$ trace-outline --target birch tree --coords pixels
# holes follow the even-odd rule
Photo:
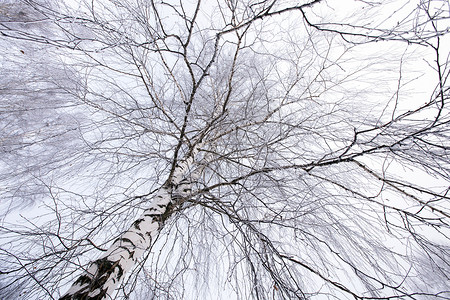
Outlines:
[[[444,0],[390,1],[211,1],[44,1],[24,0],[0,5],[0,45],[3,49],[1,103],[1,199],[0,298],[35,299],[450,299],[449,232],[449,121],[448,98],[450,5]]]

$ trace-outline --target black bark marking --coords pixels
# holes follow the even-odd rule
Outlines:
[[[131,250],[126,247],[122,246],[118,247],[127,251],[130,257],[131,259],[132,257],[132,256],[134,253],[135,252]]]
[[[152,217],[152,218],[156,217],[160,217],[162,215],[160,214],[145,214],[144,216],[148,217]]]
[[[153,223],[154,222],[160,223],[162,220],[162,214],[146,214],[144,216],[146,217],[150,217]]]
[[[140,226],[139,224],[145,220],[143,219],[139,219],[135,221],[134,220],[133,226],[138,230],[140,230]]]
[[[123,268],[119,266],[118,265],[119,270],[118,268],[118,274],[117,277],[119,281],[120,279],[123,275],[124,271],[123,273]]]
[[[118,239],[124,242],[130,243],[131,245],[135,246],[135,245],[132,240],[131,240],[127,238],[120,238]]]
[[[144,235],[142,233],[138,232],[133,232],[138,235],[142,238],[144,238]]]
[[[81,290],[79,290],[72,294],[67,294],[60,298],[60,300],[100,300],[106,296],[107,291],[104,285],[110,276],[113,272],[115,268],[118,268],[118,278],[123,277],[123,270],[118,261],[111,261],[106,258],[101,258],[94,262],[97,266],[97,271],[95,275],[91,278],[85,274],[81,275],[75,282],[74,285],[79,285],[89,283],[89,284]],[[97,295],[93,296],[89,296],[88,294],[96,290],[100,291]]]
[[[162,215],[161,213],[161,218],[160,222],[163,223],[170,217],[174,210],[173,211],[174,206],[170,201],[168,205],[167,205],[166,209]]]
[[[92,279],[90,276],[86,275],[81,275],[75,282],[74,284],[76,285],[80,285],[80,286],[88,283],[89,284],[91,283]]]

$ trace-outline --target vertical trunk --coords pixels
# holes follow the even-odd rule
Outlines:
[[[171,210],[171,192],[169,188],[162,187],[157,193],[150,207],[144,211],[140,218],[134,221],[131,227],[116,240],[109,249],[102,257],[91,263],[87,271],[78,278],[64,296],[59,300],[90,299],[104,299],[109,295],[110,297],[121,281],[122,277],[134,266],[145,250],[151,246],[152,241],[158,233],[164,221],[170,216]]]

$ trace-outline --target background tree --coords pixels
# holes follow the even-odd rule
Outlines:
[[[124,1],[63,2],[29,1],[2,4],[0,28],[5,55],[2,61],[2,125],[2,205],[9,208],[33,199],[33,210],[24,207],[16,210],[7,209],[2,219],[0,297],[83,299],[222,299],[227,297],[241,299],[449,299],[449,165],[448,59],[449,1],[243,1]]]

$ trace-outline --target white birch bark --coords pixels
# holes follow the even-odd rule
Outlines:
[[[161,187],[155,196],[151,206],[145,210],[141,216],[133,222],[132,226],[116,240],[102,257],[91,263],[87,271],[78,278],[67,292],[60,300],[79,299],[106,299],[112,295],[126,273],[131,270],[137,261],[150,246],[162,227],[163,223],[170,215],[170,205],[189,194],[193,183],[199,178],[201,171],[204,167],[197,168],[189,175],[189,170],[192,166],[194,161],[193,157],[198,153],[198,147],[189,158],[180,162],[176,167],[172,175],[170,185]]]
[[[87,271],[78,278],[61,300],[76,299],[106,299],[108,295],[111,296],[125,274],[135,265],[137,261],[150,246],[160,229],[169,205],[171,201],[171,194],[168,188],[163,187],[157,193],[150,207],[146,209],[143,213],[137,220],[133,222],[132,226],[116,240],[102,257],[91,263]]]

